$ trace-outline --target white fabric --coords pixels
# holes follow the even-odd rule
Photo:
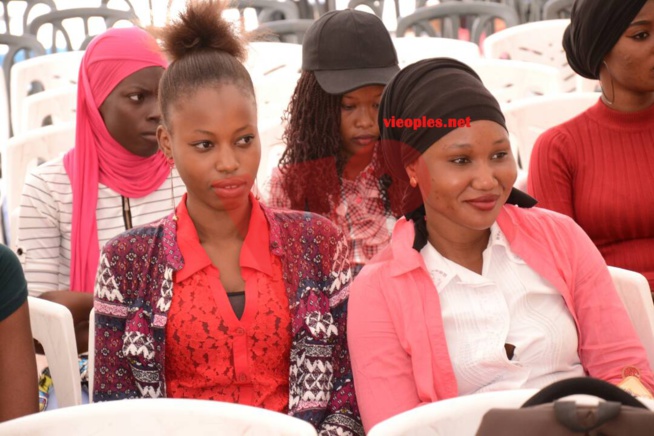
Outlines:
[[[445,258],[429,243],[420,251],[439,294],[445,336],[460,395],[501,390],[539,388],[562,379],[585,375],[578,354],[578,338],[574,321],[560,293],[513,252],[498,225],[493,224],[488,246],[483,253],[483,267],[480,275]],[[510,361],[504,348],[505,342],[515,346],[514,356]]]
[[[17,250],[26,276],[30,295],[37,296],[46,291],[69,289],[72,206],[72,191],[69,179],[60,157],[35,168],[26,180],[22,196],[18,232]],[[173,171],[174,203],[171,199],[171,178],[166,179],[160,187],[148,196],[136,199],[129,199],[133,226],[143,225],[160,219],[173,211],[173,205],[180,200],[186,189],[176,170]],[[103,185],[99,185],[98,203],[97,207],[98,233],[100,248],[109,240],[125,230],[121,195]]]

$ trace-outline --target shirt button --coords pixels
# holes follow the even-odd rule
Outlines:
[[[276,242],[272,242],[271,244],[272,248],[277,248],[279,244]]]
[[[245,330],[242,328],[237,328],[236,330],[236,334],[240,336],[244,335],[245,334]]]

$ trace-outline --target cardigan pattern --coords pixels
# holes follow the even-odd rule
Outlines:
[[[338,229],[328,220],[315,214],[266,208],[262,205],[270,230],[270,251],[279,257],[283,266],[283,278],[290,304],[292,341],[289,376],[289,415],[311,422],[322,435],[363,435],[354,389],[346,336],[347,301],[351,276],[347,243]],[[174,290],[173,274],[185,265],[176,240],[176,222],[171,214],[157,222],[127,231],[109,241],[102,250],[95,290],[95,344],[94,401],[102,401],[133,398],[153,398],[166,397],[165,368],[165,328]]]

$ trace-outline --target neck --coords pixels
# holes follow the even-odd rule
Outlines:
[[[649,92],[645,93],[641,92],[637,92],[621,91],[615,90],[611,83],[611,79],[603,79],[604,80],[600,80],[603,91],[601,97],[602,101],[610,108],[622,112],[635,112],[647,109],[654,104],[654,92]]]
[[[374,152],[374,148],[369,149],[361,153],[351,154],[346,154],[346,160],[345,165],[343,171],[343,177],[350,180],[354,179],[371,163],[373,156]]]
[[[189,215],[194,224],[201,244],[217,242],[236,239],[244,240],[249,227],[252,205],[249,199],[242,204],[228,210],[216,210],[199,201],[195,200],[189,196],[186,204]]]
[[[427,216],[427,221],[428,239],[431,245],[444,257],[477,273],[481,273],[483,251],[486,249],[490,235],[490,229],[482,230],[474,230],[462,231],[459,227],[453,231],[446,231],[439,225],[431,220]]]

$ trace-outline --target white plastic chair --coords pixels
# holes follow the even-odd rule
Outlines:
[[[570,119],[587,109],[598,101],[600,93],[565,93],[524,99],[503,105],[503,112],[505,116],[507,127],[513,142],[517,143],[518,153],[521,163],[521,168],[525,170],[529,168],[530,155],[534,144],[538,137],[546,130]]]
[[[654,305],[652,302],[652,296],[647,279],[642,274],[632,271],[610,266],[608,268],[615,286],[640,339],[647,353],[650,364],[654,371]]]
[[[213,401],[190,399],[134,399],[96,403],[31,415],[0,424],[0,435],[25,436],[80,436],[84,435],[105,436],[147,434],[173,436],[201,435],[246,436],[317,436],[313,426],[307,422],[284,414],[249,406]]]
[[[6,81],[4,76],[4,72],[0,69],[0,154],[3,151],[10,136],[10,120],[9,107],[8,103]]]
[[[526,23],[505,29],[488,36],[482,43],[484,56],[488,58],[518,60],[537,63],[552,66],[558,69],[561,83],[561,88],[564,92],[581,91],[593,91],[595,82],[584,79],[577,75],[569,65],[562,44],[563,33],[570,21],[569,19],[559,19]]]
[[[528,62],[508,60],[488,59],[479,59],[481,60],[467,62],[469,66],[477,72],[485,85],[501,104],[507,103],[525,98],[553,94],[561,92],[558,70],[554,67]]]
[[[38,165],[54,158],[74,146],[75,130],[75,123],[71,122],[39,128],[10,139],[6,150],[2,157],[3,189],[7,190],[7,207],[10,217],[9,227],[10,231],[10,247],[15,249],[16,243],[18,216],[17,211],[19,207],[23,188],[26,177],[30,170]]]
[[[254,81],[259,77],[268,75],[277,72],[300,72],[302,61],[302,47],[300,44],[277,42],[251,42],[247,48],[248,55],[245,65]]]
[[[26,132],[44,126],[44,121],[49,118],[51,124],[59,124],[76,120],[77,86],[70,86],[54,89],[50,89],[31,95],[24,99],[24,108],[20,125],[20,132]]]
[[[15,135],[24,131],[21,125],[24,102],[36,82],[43,91],[63,87],[69,87],[77,84],[79,69],[84,51],[70,51],[72,52],[59,53],[40,56],[16,63],[11,69],[10,88],[12,127]]]
[[[480,49],[478,45],[472,42],[448,38],[428,37],[393,37],[392,40],[396,50],[400,67],[403,68],[408,65],[424,59],[436,57],[450,57],[465,62],[481,59]]]
[[[53,383],[56,390],[58,408],[83,404],[80,386],[80,375],[72,313],[64,306],[56,303],[30,296],[28,302],[31,326],[33,337],[41,343],[45,352]],[[0,429],[0,434],[4,434]]]
[[[428,404],[408,411],[395,416],[377,424],[368,432],[368,436],[460,436],[470,436],[475,435],[484,414],[493,407],[518,408],[528,399],[536,393],[538,389],[527,389],[525,390],[516,390],[491,392],[457,397]]]
[[[284,131],[284,125],[280,122],[276,123],[272,122],[260,127],[261,147],[261,156],[260,163],[257,175],[256,185],[259,196],[264,202],[268,200],[270,193],[270,181],[273,171],[277,166],[286,146],[282,140],[282,135]]]

